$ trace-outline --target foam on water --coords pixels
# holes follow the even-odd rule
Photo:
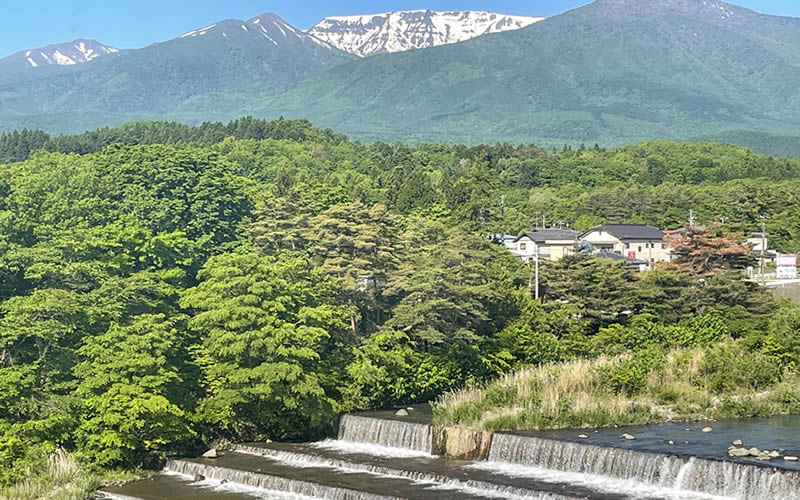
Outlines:
[[[312,445],[320,449],[340,451],[346,453],[358,453],[384,457],[408,458],[423,457],[433,457],[434,455],[428,452],[368,443],[328,439]]]

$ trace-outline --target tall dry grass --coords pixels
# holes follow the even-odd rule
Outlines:
[[[575,360],[557,364],[543,365],[511,372],[490,383],[475,387],[469,387],[444,394],[435,403],[435,422],[442,424],[456,424],[488,430],[510,430],[579,427],[598,427],[614,425],[643,424],[676,420],[691,420],[756,415],[763,416],[800,410],[800,386],[796,375],[789,376],[765,391],[756,392],[742,386],[727,393],[713,392],[702,369],[706,352],[700,348],[676,350],[666,353],[662,365],[647,374],[642,386],[633,395],[610,387],[608,374],[628,360],[631,356],[603,357],[591,360]]]
[[[59,448],[54,451],[44,462],[38,470],[31,471],[30,477],[0,492],[0,500],[36,500],[40,499],[63,500],[83,500],[91,498],[94,492],[99,485],[99,478],[93,474],[87,473],[71,455]]]

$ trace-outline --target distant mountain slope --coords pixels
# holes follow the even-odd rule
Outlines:
[[[7,57],[0,59],[0,71],[15,70],[26,68],[37,68],[50,65],[73,65],[87,62],[105,55],[119,53],[118,49],[105,45],[95,40],[81,39],[69,42],[54,44],[39,48],[21,51]]]
[[[192,123],[242,116],[304,118],[364,140],[431,140],[473,143],[491,141],[534,142],[547,146],[577,143],[616,145],[657,138],[672,139],[730,137],[766,153],[786,152],[800,132],[800,20],[763,15],[716,0],[598,0],[592,4],[514,31],[484,35],[461,43],[362,58],[343,52],[269,14],[246,21],[227,21],[193,31],[168,42],[79,65],[55,67],[56,75],[24,82],[0,83],[0,129],[41,128],[51,132],[73,132],[136,119],[180,120]]]
[[[413,11],[398,11],[371,15],[327,17],[311,28],[308,33],[328,42],[337,48],[363,57],[379,53],[398,52],[460,42],[485,34],[519,29],[542,20],[541,17],[516,16],[480,11],[449,11],[415,10]]]
[[[463,140],[502,139],[519,141],[627,143],[655,137],[672,138],[703,136],[729,130],[778,131],[795,134],[800,127],[800,20],[767,16],[714,0],[599,0],[594,3],[518,30],[476,38],[462,43],[409,52],[377,56],[342,65],[264,103],[263,115],[304,116],[320,125],[368,138]]]
[[[289,88],[306,77],[354,57],[291,26],[275,14],[265,14],[246,21],[228,20],[186,33],[174,39],[122,54],[117,57],[98,59],[94,64],[65,67],[44,78],[28,80],[22,84],[14,82],[0,85],[0,122],[9,123],[33,126],[39,123],[55,131],[79,131],[86,127],[117,123],[134,118],[153,118],[184,113],[200,120],[212,117],[233,116],[254,103],[259,95]]]

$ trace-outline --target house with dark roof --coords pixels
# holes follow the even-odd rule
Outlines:
[[[580,241],[591,245],[593,253],[602,252],[609,252],[629,258],[641,260],[648,263],[667,262],[671,260],[671,253],[667,243],[664,239],[664,233],[659,228],[643,224],[604,224],[593,227],[579,236]]]
[[[515,247],[511,247],[511,252],[518,257],[527,262],[534,258],[538,250],[538,254],[540,259],[557,261],[567,255],[574,253],[581,232],[577,231],[565,229],[537,229],[532,231],[524,233],[518,237],[514,242]]]

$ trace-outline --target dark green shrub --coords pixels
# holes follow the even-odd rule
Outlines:
[[[691,317],[683,320],[678,324],[672,326],[667,329],[667,337],[671,344],[688,347],[704,346],[721,339],[729,334],[728,324],[725,315],[713,309],[703,315]]]
[[[715,392],[733,391],[739,388],[760,389],[780,381],[782,370],[776,361],[761,353],[747,351],[742,344],[734,342],[726,342],[709,346],[705,351],[705,355],[700,368],[700,374],[704,376],[709,389]]]
[[[632,357],[605,371],[601,376],[605,383],[618,393],[622,392],[631,395],[641,392],[645,388],[648,376],[651,372],[660,368],[665,364],[665,358],[663,353],[655,349],[648,349],[635,353]]]

